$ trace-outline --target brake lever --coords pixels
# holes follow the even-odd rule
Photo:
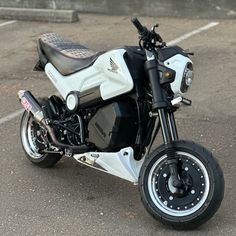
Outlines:
[[[156,30],[155,29],[159,27],[159,24],[157,24],[152,27],[152,31],[156,33]]]
[[[142,32],[139,37],[139,46],[142,50],[144,48],[151,51],[151,49],[157,48],[161,48],[166,46],[166,44],[163,40],[161,36],[156,32],[156,28],[160,25],[157,24],[153,26],[151,30],[149,30],[145,27],[143,25],[143,29]],[[156,45],[157,42],[161,43],[159,44],[161,45]]]
[[[163,41],[162,37],[156,32],[156,28],[160,27],[159,26],[159,24],[157,24],[152,27],[152,31],[150,32],[152,32],[154,36],[156,41],[160,43],[164,42]]]

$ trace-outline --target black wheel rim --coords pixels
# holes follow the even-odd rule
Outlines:
[[[169,215],[176,216],[184,216],[192,214],[201,208],[205,202],[209,193],[209,176],[207,171],[203,163],[196,157],[191,154],[184,152],[176,152],[177,156],[179,160],[178,169],[180,176],[184,183],[180,194],[176,194],[175,188],[173,187],[170,175],[169,168],[166,161],[168,156],[164,155],[155,162],[150,170],[148,178],[148,190],[152,201],[158,209]]]

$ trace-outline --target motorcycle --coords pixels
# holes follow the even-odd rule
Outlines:
[[[183,97],[189,89],[193,79],[193,64],[190,58],[190,53],[177,46],[167,46],[157,31],[158,24],[149,30],[139,22],[138,18],[132,18],[132,22],[139,32],[139,46],[126,46],[103,52],[95,52],[77,43],[69,41],[54,33],[43,34],[38,41],[38,47],[39,61],[35,67],[36,71],[44,71],[59,93],[48,98],[37,100],[30,91],[22,90],[18,92],[19,99],[25,111],[22,117],[20,128],[21,143],[26,156],[31,162],[40,167],[50,167],[56,164],[63,156],[72,157],[78,162],[101,171],[117,176],[138,185],[142,203],[149,213],[156,219],[177,229],[192,229],[201,225],[211,218],[219,208],[224,195],[224,179],[222,170],[210,151],[196,143],[179,139],[174,114],[181,105],[191,105],[191,101]],[[161,129],[163,144],[151,151],[155,138]]]

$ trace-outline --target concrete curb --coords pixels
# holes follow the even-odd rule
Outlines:
[[[77,11],[73,10],[62,10],[42,9],[21,8],[16,8],[0,7],[0,18],[3,19],[25,20],[39,21],[54,22],[64,22],[68,23],[75,22],[79,20]]]
[[[0,0],[0,7],[4,7],[42,9],[75,10],[82,13],[96,13],[113,15],[133,15],[163,17],[197,18],[208,18],[236,19],[236,0]]]

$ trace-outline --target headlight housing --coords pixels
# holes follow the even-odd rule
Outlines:
[[[183,74],[182,82],[181,85],[180,89],[182,93],[188,92],[187,91],[191,85],[194,77],[193,68],[193,64],[190,62],[188,62],[185,67]]]

